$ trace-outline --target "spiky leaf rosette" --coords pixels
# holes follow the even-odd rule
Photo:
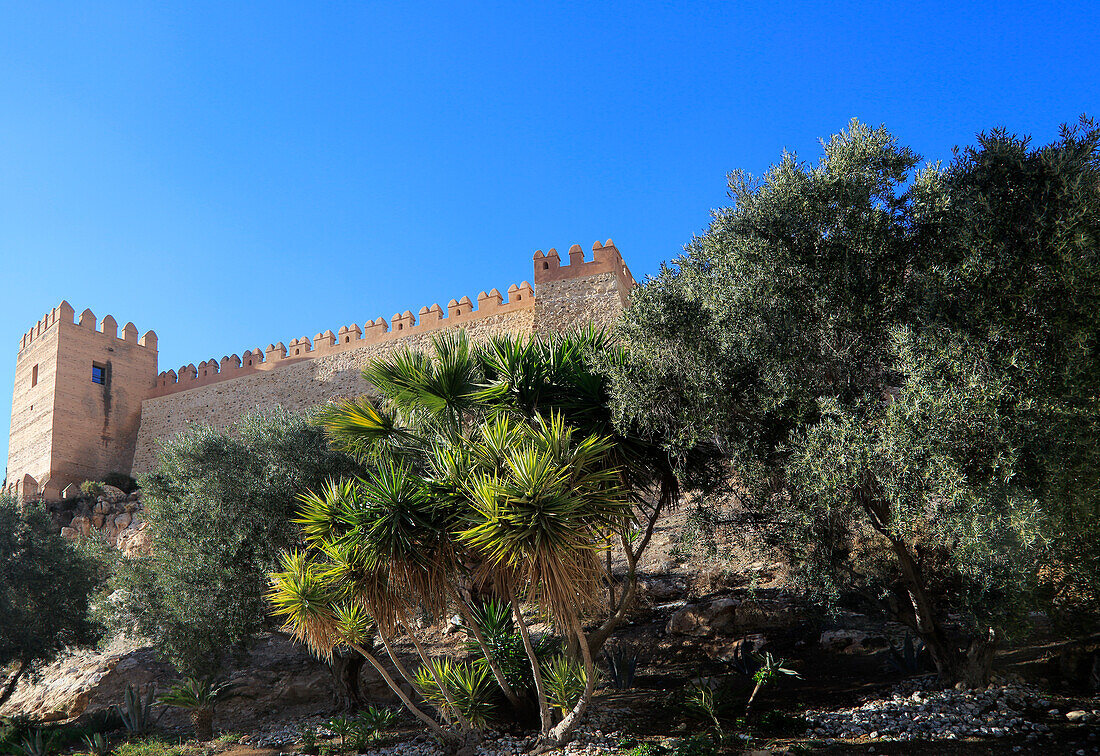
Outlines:
[[[567,631],[572,631],[579,612],[596,602],[602,569],[597,555],[605,545],[607,532],[629,523],[634,514],[618,482],[617,471],[604,465],[610,441],[596,434],[577,439],[559,414],[547,420],[537,417],[533,424],[516,426],[517,442],[504,456],[499,474],[480,474],[466,484],[465,491],[470,507],[465,525],[456,537],[484,559],[488,568],[497,571],[501,577],[527,585],[529,594]]]
[[[266,596],[273,607],[273,614],[284,619],[284,629],[298,641],[303,643],[319,658],[331,660],[333,648],[340,642],[340,628],[333,607],[335,594],[318,567],[304,551],[296,550],[283,554],[280,565],[282,569],[270,574],[271,586]]]

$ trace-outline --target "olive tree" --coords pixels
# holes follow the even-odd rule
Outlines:
[[[98,582],[96,562],[63,539],[40,503],[23,503],[7,495],[0,495],[0,640],[0,668],[12,667],[0,690],[0,705],[11,697],[20,678],[36,665],[50,661],[66,647],[87,644],[96,640],[98,627],[88,619],[89,599]]]
[[[919,158],[886,130],[855,123],[823,144],[823,158],[812,166],[788,154],[759,180],[738,172],[729,176],[730,207],[715,212],[710,228],[636,292],[619,333],[629,358],[613,368],[618,412],[628,421],[648,428],[682,450],[710,440],[725,449],[752,520],[763,537],[789,552],[805,583],[832,599],[843,591],[859,592],[922,637],[943,678],[981,683],[988,675],[992,639],[1039,596],[1036,563],[1064,570],[1096,528],[1097,379],[1097,132],[1089,123],[1036,152],[1023,141],[995,131],[947,166],[918,167]],[[945,622],[949,611],[962,615],[961,626]]]
[[[145,515],[152,542],[152,556],[120,560],[111,587],[116,590],[111,621],[118,627],[132,627],[151,640],[168,659],[189,674],[206,674],[219,667],[229,652],[243,648],[258,632],[275,628],[263,596],[267,588],[267,572],[274,568],[282,551],[300,543],[300,528],[292,521],[300,493],[319,488],[330,478],[357,474],[359,468],[350,457],[329,448],[322,429],[305,416],[280,409],[248,415],[227,431],[198,425],[162,445],[156,469],[143,478]],[[361,658],[347,674],[335,670],[346,694],[355,699]]]

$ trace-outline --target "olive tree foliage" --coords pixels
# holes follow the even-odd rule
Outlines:
[[[78,550],[60,535],[42,506],[36,503],[21,504],[18,500],[6,495],[0,495],[0,669],[8,668],[0,687],[0,705],[11,696],[19,679],[36,665],[49,662],[68,646],[86,645],[96,640],[98,628],[88,617],[89,599],[98,582],[96,561]]]
[[[152,541],[152,556],[121,560],[112,579],[109,619],[116,628],[134,631],[152,640],[157,648],[181,670],[196,674],[210,673],[225,661],[228,652],[242,649],[258,632],[275,628],[263,596],[268,586],[267,573],[277,565],[279,553],[300,543],[300,530],[292,521],[301,493],[321,488],[328,479],[355,475],[360,469],[350,457],[329,448],[322,429],[303,416],[282,409],[249,415],[227,432],[198,426],[163,444],[156,469],[143,478],[145,516]]]
[[[919,158],[885,129],[854,123],[826,142],[816,166],[787,155],[758,181],[740,172],[729,175],[731,206],[715,213],[711,227],[636,292],[619,332],[629,359],[613,367],[619,417],[661,435],[683,449],[714,440],[727,453],[750,520],[770,543],[788,550],[805,583],[828,599],[859,593],[920,634],[944,679],[980,682],[989,675],[990,642],[1045,593],[1067,594],[1066,573],[1074,574],[1075,606],[1095,605],[1097,502],[1098,269],[1098,133],[1089,121],[1065,131],[1060,141],[1039,151],[1003,131],[981,136],[977,147],[959,152],[951,165],[918,167]],[[962,626],[945,622],[948,612],[963,616]]]

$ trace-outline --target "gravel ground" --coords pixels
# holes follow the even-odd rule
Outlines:
[[[1100,723],[1100,710],[1059,711],[1039,690],[1018,682],[990,686],[980,691],[952,689],[936,691],[930,679],[897,686],[890,697],[868,701],[855,708],[810,711],[805,714],[809,724],[808,735],[819,738],[910,740],[951,740],[974,737],[999,738],[1024,735],[1028,742],[1040,742],[1051,735],[1050,721],[1084,725]]]
[[[618,732],[607,733],[581,725],[575,732],[575,739],[565,747],[564,752],[567,756],[593,756],[618,751],[618,744],[625,736]],[[243,740],[242,744],[265,749],[284,749],[299,742],[299,726],[309,725],[315,728],[322,739],[332,736],[323,726],[323,719],[290,724],[251,735]],[[476,756],[518,756],[526,753],[535,746],[535,738],[490,732],[486,734],[484,741],[476,747]],[[445,756],[443,752],[428,735],[418,734],[401,743],[369,748],[363,753],[380,756]]]

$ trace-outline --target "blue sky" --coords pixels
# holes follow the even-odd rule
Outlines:
[[[725,204],[725,173],[740,168],[760,173],[787,149],[816,160],[819,139],[843,128],[851,117],[886,126],[927,159],[949,159],[951,148],[996,125],[1050,141],[1060,123],[1100,111],[1100,2],[694,3],[111,3],[0,2],[0,415],[6,423],[19,336],[59,300],[159,333],[161,370],[423,306],[530,278],[533,250],[614,238],[637,278],[652,273],[708,222],[709,209]]]

